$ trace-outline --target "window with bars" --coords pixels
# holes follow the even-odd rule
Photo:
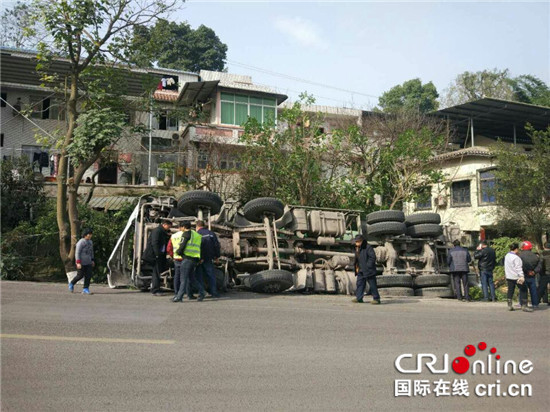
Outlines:
[[[465,180],[463,181],[459,181],[451,183],[451,202],[452,200],[451,206],[456,207],[469,206],[471,205],[471,201],[470,180]]]
[[[250,118],[255,118],[259,123],[276,122],[276,108],[277,104],[275,98],[269,98],[221,92],[221,123],[224,124],[241,126]]]
[[[171,116],[169,111],[163,111],[157,116],[153,118],[152,129],[160,130],[177,131],[178,129],[178,120],[175,116]]]
[[[479,172],[480,204],[496,204],[496,197],[497,183],[496,178],[494,173],[496,169],[492,169]]]

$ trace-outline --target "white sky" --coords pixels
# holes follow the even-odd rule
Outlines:
[[[462,72],[496,68],[509,69],[512,75],[532,74],[550,83],[550,9],[549,2],[385,2],[363,1],[349,2],[220,1],[190,0],[172,18],[177,21],[186,21],[195,29],[201,24],[211,27],[228,47],[228,68],[230,73],[251,75],[255,83],[270,85],[295,100],[300,92],[307,91],[315,96],[318,104],[368,109],[377,104],[378,96],[392,87],[417,76],[424,82],[433,81],[441,96],[453,79]],[[308,82],[323,84],[332,88],[313,85]],[[336,90],[345,89],[356,93]]]

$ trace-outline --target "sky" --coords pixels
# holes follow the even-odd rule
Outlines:
[[[414,78],[420,78],[424,84],[432,80],[441,96],[457,76],[464,71],[478,71],[486,69],[509,69],[512,76],[531,74],[550,84],[550,2],[438,2],[312,1],[224,1],[190,0],[179,11],[170,16],[171,21],[187,21],[194,29],[203,24],[211,28],[228,47],[227,68],[230,73],[251,75],[254,83],[268,85],[295,101],[300,93],[306,91],[314,96],[318,105],[370,109],[376,105],[381,94],[396,85]]]

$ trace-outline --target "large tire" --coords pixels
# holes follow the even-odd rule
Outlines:
[[[367,224],[373,224],[381,222],[404,222],[405,216],[402,211],[390,210],[379,211],[373,212],[367,215],[366,220]]]
[[[410,215],[406,217],[405,222],[408,226],[423,224],[441,224],[441,216],[437,213],[419,213],[417,214]]]
[[[217,194],[212,192],[199,190],[189,191],[181,196],[178,202],[178,209],[187,216],[196,216],[199,209],[202,208],[209,208],[212,215],[219,213],[223,204],[223,202]]]
[[[414,291],[412,288],[402,287],[392,287],[388,288],[382,288],[378,289],[378,291],[381,297],[405,297],[414,296]]]
[[[418,224],[413,226],[409,226],[406,231],[409,236],[414,237],[436,237],[440,236],[443,232],[442,227],[438,224]]]
[[[270,214],[274,216],[275,220],[279,219],[284,213],[284,205],[279,199],[266,197],[262,198],[254,199],[245,204],[243,208],[243,213],[246,219],[252,222],[259,223],[263,222],[264,214]]]
[[[413,288],[413,280],[411,275],[383,275],[376,278],[377,282],[377,286],[380,288],[398,287]]]
[[[388,221],[386,222],[382,222],[368,225],[368,231],[367,235],[370,236],[393,235],[403,235],[406,231],[406,225],[401,222],[394,222]]]
[[[437,274],[435,275],[421,275],[415,278],[414,283],[415,287],[420,288],[433,287],[448,286],[451,280],[451,276],[444,274]]]
[[[454,293],[452,291],[450,287],[428,287],[426,288],[422,288],[414,290],[415,296],[419,296],[429,298],[450,298],[454,297]]]
[[[250,275],[250,287],[252,291],[260,293],[280,293],[294,285],[292,273],[284,270],[275,270],[266,270]]]

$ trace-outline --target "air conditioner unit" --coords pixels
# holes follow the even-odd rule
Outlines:
[[[172,140],[178,140],[179,138],[179,134],[177,133],[173,133],[172,136]]]

